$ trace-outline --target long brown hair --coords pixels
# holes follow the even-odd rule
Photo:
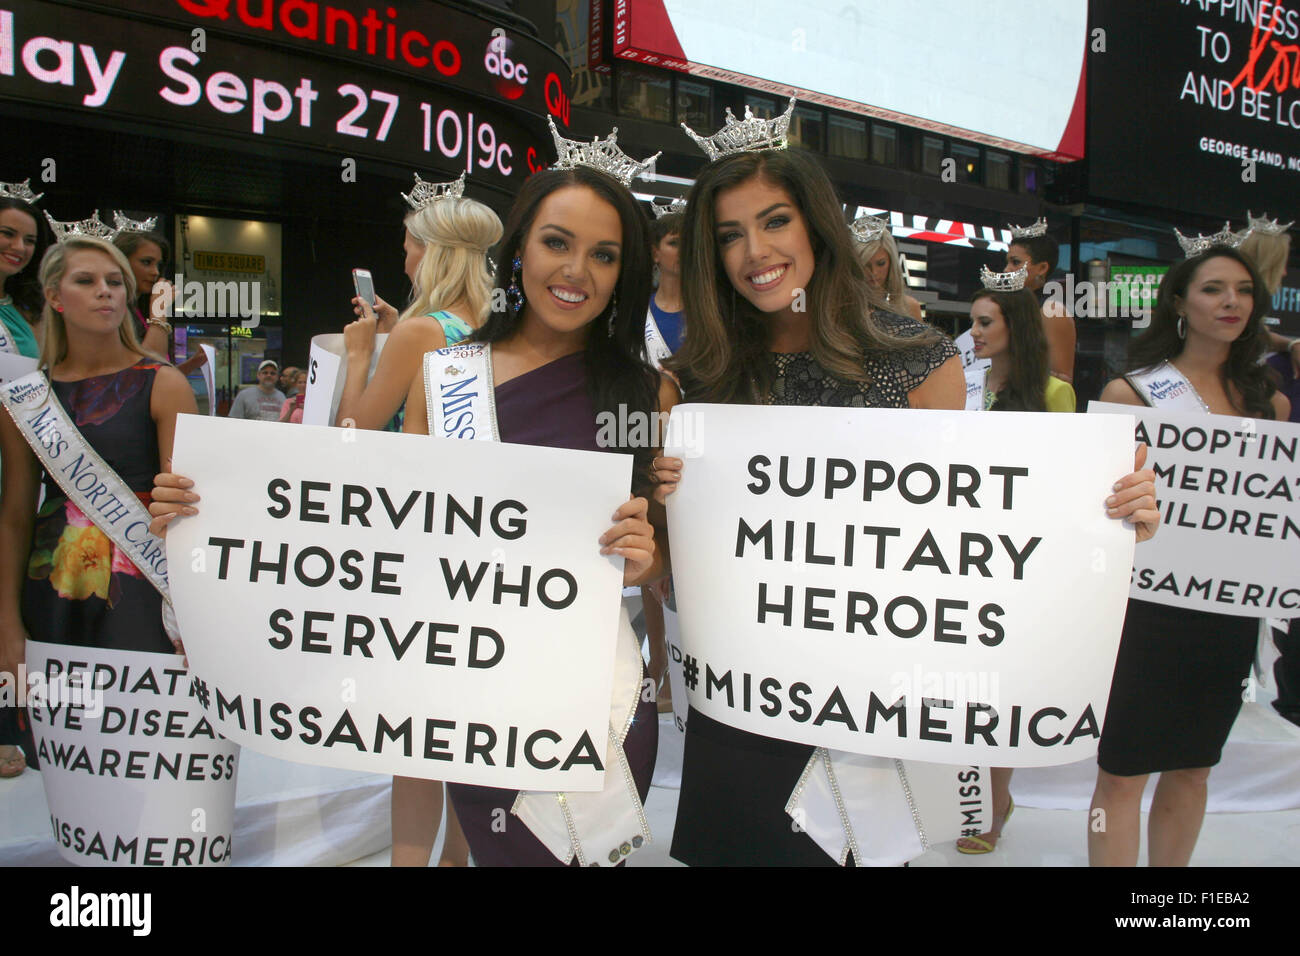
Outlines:
[[[825,370],[843,381],[865,382],[864,362],[868,352],[885,352],[927,344],[941,337],[931,328],[906,339],[883,329],[872,312],[870,287],[832,184],[818,163],[797,149],[735,154],[706,166],[690,191],[683,224],[681,261],[684,313],[690,317],[683,346],[665,365],[683,374],[691,399],[711,402],[760,403],[770,391],[772,371],[767,359],[770,330],[768,319],[734,290],[724,268],[716,234],[716,201],[719,194],[759,176],[787,192],[804,218],[814,256],[814,271],[807,291],[807,307],[812,319],[812,356]]]
[[[1243,330],[1230,347],[1227,360],[1219,370],[1228,396],[1232,394],[1229,384],[1235,388],[1242,398],[1241,411],[1252,417],[1271,419],[1275,417],[1271,399],[1276,388],[1259,362],[1265,351],[1263,320],[1271,302],[1266,283],[1250,260],[1232,247],[1217,245],[1200,254],[1177,263],[1166,273],[1160,284],[1149,328],[1131,343],[1128,355],[1128,370],[1139,370],[1153,367],[1180,354],[1186,343],[1177,333],[1178,317],[1174,297],[1185,298],[1194,276],[1204,264],[1215,258],[1227,258],[1239,263],[1247,270],[1253,285],[1252,310]]]
[[[973,296],[972,304],[986,297],[998,306],[1008,331],[1008,348],[1011,360],[1011,370],[1004,385],[999,391],[994,409],[1002,411],[1046,411],[1045,391],[1049,374],[1048,345],[1036,296],[1026,288],[1020,290],[1004,292],[982,289]]]

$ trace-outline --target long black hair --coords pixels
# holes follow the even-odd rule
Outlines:
[[[602,172],[582,167],[539,172],[525,182],[506,218],[502,240],[496,251],[497,266],[493,307],[483,325],[474,334],[471,340],[489,343],[506,340],[518,331],[522,314],[502,305],[512,278],[512,262],[523,246],[543,200],[559,189],[572,186],[586,187],[617,210],[622,227],[619,277],[609,304],[586,328],[584,350],[588,394],[597,413],[611,413],[618,421],[620,408],[649,415],[658,411],[659,376],[646,361],[644,331],[651,290],[651,265],[649,227],[629,190]],[[648,472],[653,448],[630,448],[636,459],[636,475],[642,479]]]
[[[40,212],[31,204],[23,200],[11,197],[0,197],[0,212],[14,209],[31,216],[36,225],[36,244],[32,258],[23,269],[8,278],[3,284],[3,294],[12,297],[14,304],[33,323],[38,321],[44,305],[44,294],[39,277],[40,264],[53,239],[52,233]]]
[[[995,291],[981,288],[973,297],[972,304],[986,297],[997,305],[1007,328],[1011,370],[1002,388],[998,392],[994,410],[1007,411],[1046,411],[1045,391],[1049,374],[1048,346],[1037,298],[1027,287],[1016,291]]]
[[[1276,389],[1258,362],[1265,352],[1264,317],[1270,305],[1270,297],[1266,284],[1253,264],[1235,249],[1224,245],[1216,245],[1202,253],[1175,264],[1165,275],[1160,284],[1149,328],[1131,343],[1128,355],[1129,371],[1150,368],[1179,355],[1185,346],[1185,340],[1178,335],[1178,312],[1174,298],[1185,298],[1194,276],[1204,264],[1216,258],[1227,258],[1239,263],[1249,273],[1254,289],[1252,310],[1240,335],[1230,346],[1228,358],[1219,371],[1229,397],[1233,392],[1226,386],[1233,385],[1242,398],[1242,412],[1253,417],[1269,419],[1275,418],[1271,398]]]

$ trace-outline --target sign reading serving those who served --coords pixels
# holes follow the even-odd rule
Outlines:
[[[87,866],[209,866],[230,863],[239,747],[222,737],[201,708],[182,658],[168,654],[106,650],[27,641],[28,705],[56,847],[64,860]]]
[[[1088,411],[1131,415],[1137,418],[1136,437],[1151,446],[1147,466],[1154,469],[1163,524],[1155,537],[1137,549],[1132,575],[1131,597],[1155,603],[1239,616],[1292,618],[1300,613],[1300,573],[1296,572],[1300,531],[1300,426],[1292,423],[1192,413],[1173,413],[1150,408],[1091,402]]]
[[[668,508],[684,652],[683,672],[693,706],[709,717],[753,733],[856,753],[948,763],[1036,766],[1072,762],[1096,752],[1128,594],[1133,529],[1105,516],[1103,503],[1116,479],[1133,470],[1131,419],[1010,413],[684,405],[673,416],[698,416],[700,440]]]
[[[598,540],[627,496],[632,459],[625,456],[344,429],[182,416],[178,423],[173,467],[194,480],[201,499],[198,516],[177,521],[168,534],[173,599],[201,701],[222,734],[271,756],[314,764],[509,788],[590,791],[603,786],[623,560],[600,555]]]

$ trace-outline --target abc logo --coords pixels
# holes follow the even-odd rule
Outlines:
[[[515,99],[521,96],[528,81],[528,70],[525,64],[512,60],[509,54],[509,42],[504,35],[497,35],[490,42],[483,62],[487,72],[499,78],[496,87],[499,93],[509,99]]]

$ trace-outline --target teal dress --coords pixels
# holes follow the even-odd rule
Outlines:
[[[11,297],[0,298],[0,319],[3,323],[7,338],[11,339],[18,353],[29,358],[38,358],[39,349],[33,329],[13,304]]]
[[[428,315],[437,320],[444,333],[447,347],[458,344],[468,338],[474,330],[465,320],[447,311],[436,311]],[[392,432],[402,432],[405,414],[405,401],[390,421],[382,430]]]

